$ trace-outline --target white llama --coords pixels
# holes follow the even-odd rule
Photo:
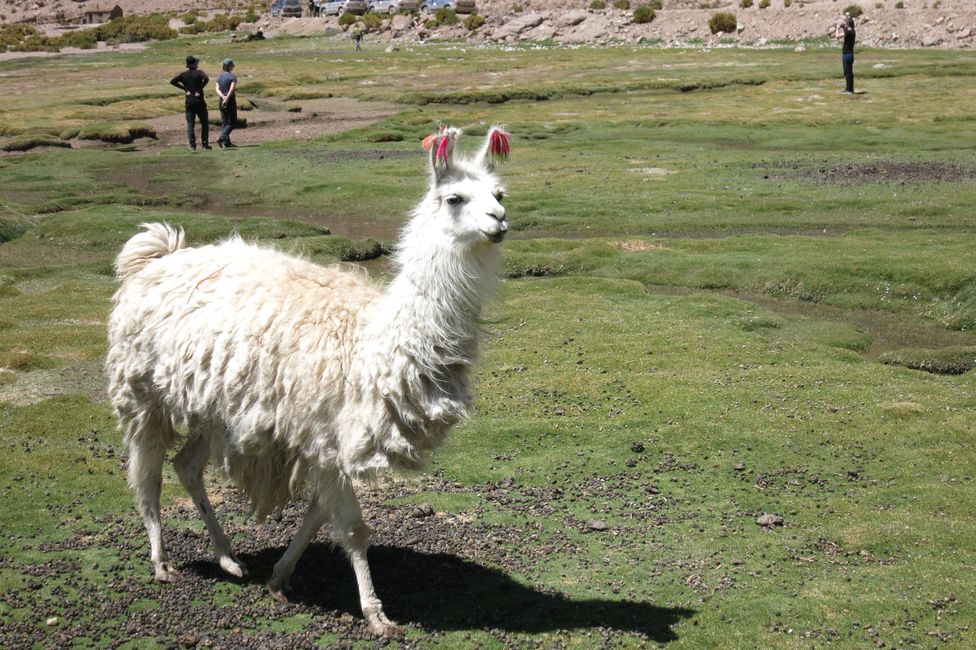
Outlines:
[[[474,159],[457,158],[453,149],[459,129],[446,129],[424,142],[430,146],[431,186],[404,229],[395,257],[398,273],[387,288],[377,287],[360,272],[319,265],[235,238],[200,248],[185,248],[183,233],[163,224],[148,224],[125,244],[115,263],[120,285],[108,323],[107,373],[111,400],[126,438],[129,454],[128,477],[149,537],[155,579],[166,582],[177,578],[163,545],[160,515],[161,472],[167,450],[178,441],[177,428],[188,433],[173,461],[179,479],[201,512],[222,569],[240,578],[246,572],[215,517],[201,477],[210,458],[217,458],[248,497],[259,521],[309,485],[309,509],[299,530],[274,568],[269,584],[272,595],[283,601],[296,562],[322,525],[330,519],[334,540],[345,549],[355,570],[363,613],[374,634],[392,636],[402,632],[385,615],[373,587],[366,555],[369,534],[350,480],[388,467],[418,468],[455,422],[465,417],[470,404],[469,373],[478,355],[479,316],[498,279],[498,246],[508,228],[502,190],[493,162],[508,153],[508,135],[496,126]]]

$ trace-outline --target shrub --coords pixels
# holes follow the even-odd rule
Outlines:
[[[467,16],[464,21],[464,27],[469,31],[474,31],[483,26],[486,22],[485,18],[475,13],[472,13]]]
[[[339,18],[339,26],[345,27],[354,24],[357,20],[356,16],[345,11]]]
[[[652,22],[656,16],[655,10],[649,5],[645,4],[641,4],[635,8],[633,16],[633,22],[639,24],[644,24]]]
[[[726,12],[720,12],[713,15],[709,21],[709,28],[712,34],[716,34],[721,32],[728,33],[735,33],[737,26],[737,20],[734,14]]]
[[[602,0],[593,0],[588,7],[592,10],[602,10],[606,8],[606,3]]]
[[[904,9],[905,7],[903,0],[899,0],[899,1],[895,3],[894,8],[897,9]]]
[[[153,14],[146,16],[126,16],[115,19],[94,29],[97,39],[111,43],[123,43],[140,42],[152,40],[165,40],[177,38],[177,32],[169,27],[168,20],[165,16],[158,14]]]
[[[617,9],[622,10],[630,10],[630,4],[629,0],[614,0],[613,6]]]
[[[851,16],[852,18],[856,18],[860,17],[863,13],[862,8],[856,4],[852,4],[845,8],[844,11],[845,14]]]
[[[740,0],[739,4],[740,8],[749,8],[753,6],[753,0]]]
[[[8,25],[0,25],[0,51],[16,45],[26,38],[37,34],[37,30],[33,26],[24,24],[10,24]]]
[[[511,7],[511,11],[514,13],[521,13],[525,10],[521,4],[515,4]]]
[[[441,8],[436,11],[435,18],[439,26],[445,26],[458,24],[459,19],[453,8]]]
[[[181,33],[193,34],[219,32],[226,31],[234,31],[243,20],[242,17],[235,15],[217,14],[209,21],[198,21],[181,29]]]
[[[650,0],[652,1],[646,4],[656,11],[663,8],[663,0]]]
[[[363,23],[366,28],[371,30],[375,30],[380,28],[382,24],[382,19],[380,15],[375,12],[369,12],[362,16]]]
[[[760,0],[759,5],[758,5],[760,9],[764,9],[769,7],[771,3],[771,0]]]
[[[783,5],[784,3],[784,8],[787,8],[791,6],[793,0],[784,0]]]

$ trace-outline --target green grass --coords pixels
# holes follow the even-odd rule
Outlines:
[[[481,557],[380,548],[380,558],[407,558],[430,568],[430,583],[398,584],[377,574],[381,595],[411,621],[406,640],[422,648],[536,646],[821,647],[971,645],[976,611],[973,430],[976,303],[976,165],[967,132],[974,119],[976,56],[965,51],[863,51],[857,65],[866,95],[840,97],[835,49],[774,50],[429,46],[353,54],[340,36],[229,43],[193,39],[153,44],[147,51],[0,62],[11,93],[0,112],[4,143],[86,132],[115,133],[182,108],[157,89],[190,48],[206,62],[231,55],[246,72],[240,90],[250,98],[345,97],[394,103],[396,114],[373,125],[310,142],[281,141],[210,157],[157,147],[122,150],[98,146],[0,157],[0,525],[5,541],[0,578],[0,629],[34,619],[43,643],[57,643],[44,618],[54,614],[100,633],[82,644],[126,643],[125,623],[108,626],[98,620],[130,620],[189,596],[148,582],[145,544],[124,482],[121,441],[103,395],[104,322],[115,286],[110,263],[123,242],[145,221],[163,220],[185,227],[191,246],[236,233],[323,261],[364,260],[382,277],[390,242],[427,183],[419,141],[441,119],[481,136],[492,122],[506,124],[514,134],[512,162],[502,168],[513,235],[504,245],[504,290],[485,318],[489,335],[476,380],[479,413],[450,436],[430,467],[436,480],[400,479],[410,489],[374,507],[397,507],[406,526],[420,503],[501,550]],[[356,644],[354,591],[324,597],[328,605],[277,612],[259,585],[216,579],[191,598],[191,611],[240,615],[244,634],[312,634],[323,644]],[[109,610],[83,606],[90,593],[109,589],[113,572],[137,585]],[[433,580],[440,570],[473,578],[459,591]],[[201,525],[179,517],[166,530],[199,538]],[[781,515],[785,525],[767,530],[754,523],[763,512]],[[640,635],[629,620],[637,614],[663,626]],[[183,492],[168,474],[163,495],[172,508]],[[316,626],[322,617],[339,618],[341,632]],[[234,629],[219,628],[215,638],[233,644]],[[525,612],[549,608],[550,624]],[[470,538],[455,553],[480,552]],[[240,543],[250,525],[233,521]]]

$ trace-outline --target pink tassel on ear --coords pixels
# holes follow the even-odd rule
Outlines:
[[[435,165],[442,162],[446,164],[448,159],[449,136],[442,136],[439,142],[435,157]]]
[[[422,145],[423,149],[429,151],[432,147],[439,136],[444,132],[445,128],[443,124],[438,123],[438,130],[433,134],[426,136],[422,141]]]
[[[489,139],[488,154],[493,160],[502,161],[507,160],[510,150],[510,146],[509,142],[510,134],[500,129],[493,130]]]

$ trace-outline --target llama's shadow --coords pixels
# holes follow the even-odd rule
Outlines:
[[[644,634],[656,642],[667,642],[678,638],[672,628],[678,622],[695,614],[692,609],[661,607],[641,602],[593,599],[574,600],[562,594],[544,592],[517,582],[501,571],[446,553],[423,553],[406,548],[379,545],[370,547],[369,556],[375,587],[389,617],[396,621],[438,631],[485,629],[532,633],[603,627]],[[329,544],[318,543],[308,546],[292,578],[291,601],[322,610],[348,612],[361,617],[354,573],[344,554]],[[249,570],[248,582],[265,583],[284,548],[273,548],[239,556]],[[194,562],[187,569],[211,578],[221,571],[213,562]]]

